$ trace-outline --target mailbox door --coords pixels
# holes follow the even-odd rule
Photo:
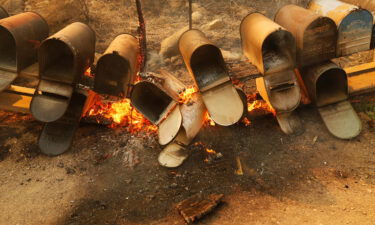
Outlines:
[[[342,21],[339,26],[338,47],[337,52],[337,56],[343,56],[352,54],[357,52],[369,50],[371,42],[372,36],[373,22],[373,18],[372,14],[368,11],[363,9],[353,11],[345,17]]]

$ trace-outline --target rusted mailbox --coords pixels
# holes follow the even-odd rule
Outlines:
[[[48,25],[44,19],[38,14],[31,12],[26,12],[0,20],[0,92],[9,87],[11,83],[15,80],[21,71],[35,63],[37,60],[37,50],[42,40],[48,37],[49,30]]]
[[[264,77],[256,79],[257,88],[261,95],[272,107],[276,112],[276,116],[282,130],[288,134],[299,132],[301,131],[301,125],[298,118],[291,113],[299,106],[301,97],[300,90],[294,70],[296,66],[296,44],[292,34],[276,23],[259,13],[252,13],[245,17],[241,24],[240,30],[241,34],[243,51],[252,64],[254,64]]]
[[[296,40],[297,48],[297,63],[299,67],[302,67],[319,63],[335,58],[336,54],[337,37],[338,33],[336,24],[333,20],[327,17],[321,16],[307,9],[294,5],[287,5],[280,9],[275,18],[275,22],[279,24],[291,32]]]
[[[355,137],[360,134],[362,127],[361,122],[348,100],[349,95],[348,86],[348,80],[346,72],[335,64],[330,62],[319,65],[308,67],[301,71],[302,76],[309,93],[310,97],[317,107],[324,122],[329,131],[335,136],[342,139],[350,139]]]
[[[44,41],[41,45],[39,51],[39,71],[40,81],[32,101],[30,111],[37,120],[44,122],[52,122],[61,118],[67,110],[71,100],[75,86],[81,79],[85,72],[93,62],[95,51],[95,32],[85,24],[77,22],[69,25]]]
[[[373,21],[373,17],[371,13],[367,10],[359,8],[359,7],[336,0],[312,0],[309,5],[309,9],[315,12],[323,15],[329,17],[335,21],[338,27],[338,36],[337,49],[336,56],[339,57],[352,54],[361,51],[365,51],[370,49],[370,46],[372,37]]]
[[[137,65],[137,58],[139,54],[139,45],[138,41],[134,36],[127,34],[123,34],[116,37],[105,52],[99,59],[96,67],[96,71],[94,87],[95,91],[101,94],[105,94],[122,97],[127,97],[129,93],[131,86],[129,85],[133,84],[136,74],[138,70]]]
[[[162,75],[154,74],[150,74],[147,79],[136,84],[131,93],[131,102],[134,107],[154,124],[158,126],[158,131],[159,143],[162,145],[167,145],[163,151],[159,154],[159,163],[163,166],[172,168],[181,165],[188,156],[185,148],[196,136],[203,125],[206,109],[199,95],[196,93],[189,104],[179,104],[179,94],[185,91],[185,86],[177,79],[171,75],[165,73]]]
[[[238,122],[241,118],[244,112],[244,107],[241,99],[230,79],[221,51],[218,47],[211,43],[201,31],[197,30],[189,30],[182,35],[179,41],[179,48],[180,52],[183,57],[186,66],[201,94],[204,102],[212,119],[219,125],[228,126]]]

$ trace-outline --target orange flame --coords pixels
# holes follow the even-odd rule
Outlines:
[[[96,102],[93,107],[89,110],[87,115],[95,117],[96,116],[104,117],[112,122],[111,127],[120,127],[118,126],[128,127],[130,132],[134,133],[137,132],[144,131],[153,133],[157,131],[157,127],[145,118],[131,106],[129,99],[124,99],[117,102],[111,103],[112,102],[104,103],[101,101]]]
[[[182,104],[187,104],[192,98],[194,94],[198,92],[197,88],[193,86],[194,87],[190,87],[186,89],[182,92],[180,93],[179,97],[180,101],[178,101]]]

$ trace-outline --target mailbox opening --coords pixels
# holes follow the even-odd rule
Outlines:
[[[263,61],[265,70],[265,73],[273,73],[282,71],[288,69],[293,68],[295,63],[295,56],[292,56],[296,53],[291,49],[295,49],[295,43],[294,39],[289,32],[282,30],[273,33],[268,36],[265,40],[262,46]]]
[[[342,69],[336,68],[338,69],[331,69],[323,73],[318,79],[316,83],[316,102],[318,107],[327,105],[342,101],[348,99],[348,84],[347,77],[345,73]]]
[[[130,70],[129,71],[130,66],[128,61],[123,58],[119,55],[115,54],[109,54],[101,57],[97,65],[97,74],[103,74],[103,76],[97,76],[95,80],[95,90],[100,93],[110,94],[115,96],[120,95],[125,95],[124,90],[126,90],[125,86],[129,85],[130,78],[129,74]]]
[[[50,39],[44,42],[40,48],[40,73],[42,78],[56,81],[69,83],[73,83],[74,75],[74,56],[69,46],[62,41],[55,39]]]
[[[172,102],[172,98],[162,91],[155,85],[149,82],[142,82],[135,85],[131,95],[131,101],[134,107],[153,123],[156,124],[162,119],[163,114]]]
[[[192,55],[191,60],[191,67],[195,77],[198,88],[202,91],[209,89],[229,80],[224,61],[220,50],[216,46],[210,45],[203,45],[196,50]]]
[[[13,36],[8,30],[3,27],[0,26],[0,52],[1,50],[0,59],[0,66],[2,69],[9,70],[12,72],[16,72],[16,66],[17,68],[16,61],[16,45],[15,40]]]

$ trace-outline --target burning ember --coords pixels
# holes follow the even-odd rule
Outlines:
[[[223,157],[222,153],[218,152],[217,152],[211,148],[207,147],[206,144],[205,144],[201,142],[197,142],[192,145],[200,150],[203,150],[206,156],[204,160],[204,162],[210,164],[214,161],[219,159]]]

